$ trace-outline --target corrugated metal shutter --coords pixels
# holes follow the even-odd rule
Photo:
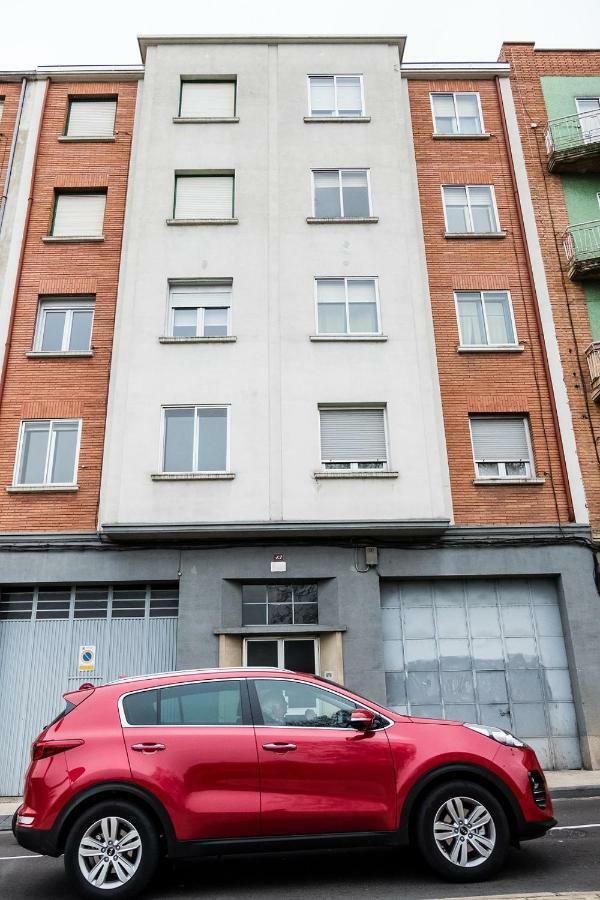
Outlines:
[[[171,306],[178,308],[190,307],[194,308],[212,306],[222,307],[230,305],[231,297],[231,285],[205,284],[203,285],[192,285],[172,286],[170,294]]]
[[[181,103],[180,116],[185,117],[198,117],[202,118],[221,117],[233,117],[235,113],[235,82],[183,82],[181,88]]]
[[[384,409],[364,409],[357,408],[353,409],[320,409],[321,455],[323,461],[344,461],[348,462],[373,461],[386,461],[387,457],[386,453]]]
[[[471,417],[471,427],[473,439],[474,456],[476,460],[507,461],[529,461],[529,453],[525,419],[521,417],[517,418],[481,418]]]
[[[182,219],[231,218],[233,214],[233,176],[178,176],[176,182],[176,193],[175,218]]]
[[[103,192],[91,194],[77,193],[75,194],[61,194],[57,196],[52,235],[57,236],[102,236],[106,196]]]
[[[116,100],[88,101],[72,100],[70,106],[67,134],[69,136],[82,136],[87,137],[110,136],[114,135],[114,127],[116,111]]]

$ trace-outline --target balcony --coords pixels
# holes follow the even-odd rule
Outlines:
[[[600,402],[600,342],[594,342],[586,349],[586,354],[591,380],[591,397],[596,402]]]
[[[600,110],[573,115],[550,121],[545,132],[545,137],[549,172],[555,172],[580,173],[580,174],[600,172]]]
[[[571,280],[577,281],[595,279],[600,278],[600,221],[594,221],[569,227],[563,236],[564,247],[569,267],[568,273]]]

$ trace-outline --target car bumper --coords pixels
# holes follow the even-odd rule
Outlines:
[[[550,818],[542,821],[530,822],[523,821],[520,826],[519,829],[518,837],[520,841],[525,841],[535,839],[543,836],[552,828],[557,825],[557,820],[554,818]]]
[[[26,827],[21,827],[17,825],[14,830],[14,836],[21,847],[39,854],[56,857],[60,855],[60,851],[57,848],[57,843],[53,831]]]

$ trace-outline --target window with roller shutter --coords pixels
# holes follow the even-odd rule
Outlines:
[[[526,416],[469,416],[475,466],[477,477],[481,479],[526,479],[535,476],[528,422]]]
[[[175,186],[174,220],[215,220],[232,219],[234,215],[234,173],[220,174],[198,173],[194,174],[176,175]]]
[[[70,99],[69,108],[64,136],[71,137],[93,138],[102,137],[113,137],[117,102],[116,98],[103,98],[99,99]]]
[[[181,86],[179,114],[180,118],[233,118],[236,114],[236,82],[232,80],[228,81],[191,81],[182,81]]]
[[[335,408],[321,407],[319,411],[320,417],[321,461],[325,469],[360,470],[387,469],[388,465],[385,418],[385,407],[339,407]]]
[[[66,192],[56,191],[52,221],[51,236],[55,237],[76,238],[102,238],[106,200],[106,192]]]

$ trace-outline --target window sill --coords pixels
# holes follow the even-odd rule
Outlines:
[[[525,345],[521,344],[515,345],[501,345],[495,346],[491,345],[479,346],[474,346],[458,345],[456,349],[458,353],[519,353],[525,351]]]
[[[234,218],[214,218],[182,219],[167,219],[166,224],[170,226],[185,226],[208,225],[236,225],[240,222],[238,218],[232,217]]]
[[[526,485],[539,485],[544,484],[546,479],[543,477],[532,477],[528,478],[477,478],[473,479],[473,484],[476,485]]]
[[[433,133],[431,137],[435,140],[486,140],[491,138],[491,133],[485,132],[486,133],[472,134],[443,134]]]
[[[329,117],[309,116],[305,116],[303,120],[306,123],[368,123],[372,120],[370,116],[333,116]]]
[[[91,236],[87,236],[83,235],[79,236],[59,236],[47,235],[42,237],[42,241],[45,243],[76,243],[99,242],[104,242],[105,238],[105,235]]]
[[[371,335],[309,335],[309,340],[313,342],[384,342],[388,340],[387,335],[377,334]]]
[[[215,628],[213,632],[216,635],[236,635],[243,636],[258,635],[273,636],[279,634],[293,634],[304,633],[313,634],[343,632],[347,632],[347,626],[339,625],[299,624],[295,625],[287,624],[258,625],[233,627]]]
[[[93,357],[95,351],[92,350],[88,351],[47,351],[29,351],[25,354],[27,358],[37,359],[72,358],[88,358]]]
[[[239,123],[240,119],[236,116],[230,117],[191,117],[175,116],[172,120],[174,124],[220,124]]]
[[[237,336],[226,336],[191,337],[163,336],[159,336],[159,342],[162,344],[190,344],[213,343],[232,343],[237,341]]]
[[[316,217],[307,217],[306,220],[308,224],[373,224],[379,222],[379,217],[368,216],[368,217]]]
[[[77,492],[79,489],[79,485],[76,484],[72,485],[10,485],[6,487],[6,491],[10,493],[46,493],[69,492]]]
[[[461,232],[457,233],[445,231],[443,236],[448,239],[503,239],[507,237],[507,231],[489,232]]]
[[[320,470],[314,472],[313,475],[316,480],[331,479],[351,479],[390,478],[394,479],[399,477],[399,471],[367,470],[353,470],[349,471],[337,470]]]
[[[67,135],[62,135],[58,137],[57,141],[64,143],[98,142],[102,142],[107,143],[116,141],[116,135],[83,136],[75,135],[71,136]]]
[[[224,480],[232,480],[236,477],[235,473],[229,472],[203,473],[189,472],[184,473],[152,473],[150,478],[154,481],[201,481]]]

